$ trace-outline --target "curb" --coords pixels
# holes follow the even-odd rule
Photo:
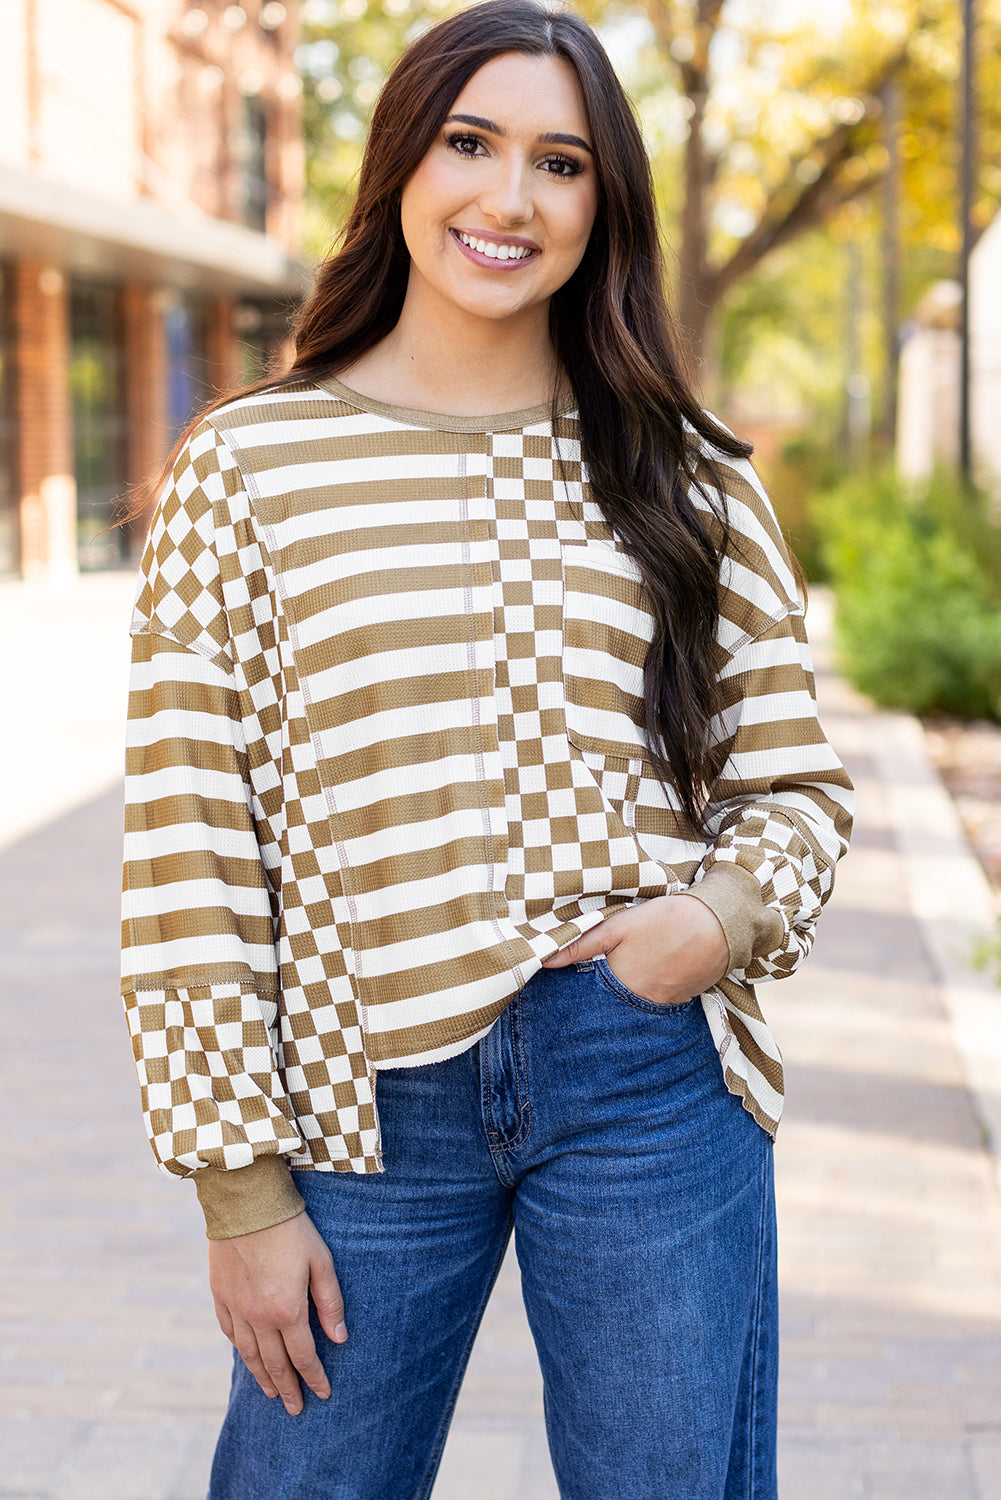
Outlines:
[[[872,716],[871,753],[886,791],[892,830],[904,864],[908,895],[938,977],[957,1053],[986,1146],[993,1159],[995,1177],[1001,1191],[1001,990],[990,976],[972,968],[974,943],[994,929],[998,914],[995,896],[963,830],[954,803],[931,760],[920,722],[908,714],[875,711]]]

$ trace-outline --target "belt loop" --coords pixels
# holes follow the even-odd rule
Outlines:
[[[578,972],[589,972],[593,970],[594,964],[592,960],[576,961],[574,966]]]

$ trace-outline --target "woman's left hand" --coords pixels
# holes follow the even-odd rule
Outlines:
[[[697,898],[678,893],[636,904],[604,920],[544,962],[543,968],[558,968],[603,955],[615,975],[630,991],[654,1003],[668,1005],[684,1003],[717,982],[729,969],[729,949],[721,924],[712,911]]]

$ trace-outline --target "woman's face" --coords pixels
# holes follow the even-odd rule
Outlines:
[[[416,294],[427,307],[437,299],[477,317],[501,320],[535,309],[543,313],[552,295],[570,278],[584,254],[597,208],[597,187],[591,140],[582,94],[574,70],[560,59],[509,53],[490,60],[469,81],[455,101],[440,134],[402,191],[402,228],[411,258],[408,299]]]

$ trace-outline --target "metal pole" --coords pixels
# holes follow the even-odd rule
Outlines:
[[[853,469],[857,470],[865,464],[871,432],[871,386],[862,368],[863,361],[860,332],[863,309],[863,266],[859,238],[857,234],[849,240],[847,248],[847,299],[845,424],[848,450]]]
[[[973,240],[972,216],[976,159],[975,124],[976,120],[974,39],[976,25],[975,0],[962,0],[963,30],[960,107],[961,111],[961,246],[959,279],[962,291],[960,341],[959,469],[964,482],[969,485],[972,479],[971,423],[970,419],[971,395],[969,266]]]
[[[882,94],[884,142],[889,158],[884,187],[883,208],[883,300],[884,384],[881,423],[882,436],[887,450],[892,454],[896,443],[900,351],[899,318],[901,266],[899,125],[900,121],[899,83],[894,75],[885,83]]]

